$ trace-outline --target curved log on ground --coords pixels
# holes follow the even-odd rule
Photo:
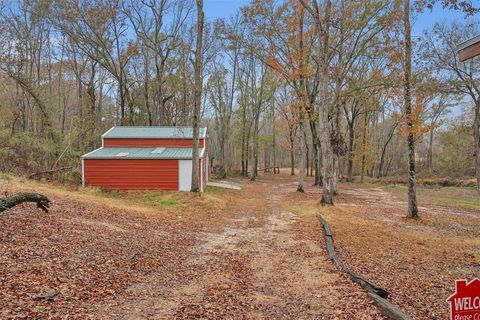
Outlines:
[[[335,264],[339,270],[345,272],[350,277],[351,281],[357,284],[364,289],[375,304],[388,319],[393,320],[413,320],[410,316],[406,314],[397,306],[391,303],[387,300],[389,292],[384,289],[379,287],[356,275],[346,269],[342,261],[337,257],[333,242],[333,234],[327,222],[318,213],[317,217],[323,227],[327,250],[329,257]]]
[[[11,208],[15,207],[15,206],[25,202],[33,202],[37,203],[37,207],[41,209],[45,212],[47,212],[51,202],[47,197],[38,193],[34,193],[27,192],[23,193],[19,193],[0,200],[0,213]]]

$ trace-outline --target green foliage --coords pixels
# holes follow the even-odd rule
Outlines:
[[[177,199],[167,198],[165,193],[157,193],[155,194],[150,194],[144,195],[144,200],[153,204],[166,207],[170,206],[174,206],[178,204]]]
[[[82,154],[66,141],[66,136],[62,142],[62,137],[58,134],[58,138],[55,142],[50,139],[40,137],[36,134],[29,132],[11,134],[10,130],[5,129],[0,131],[0,172],[16,175],[26,176],[43,171],[50,170],[55,164],[55,168],[66,167],[72,167],[72,169],[55,173],[52,175],[41,177],[51,178],[58,181],[79,184],[81,181],[81,168],[80,155]]]
[[[102,194],[103,195],[110,198],[122,198],[124,194],[124,193],[118,190],[105,188],[101,187],[95,187],[94,190],[96,189],[100,191]]]
[[[207,193],[212,193],[210,194],[217,193],[224,191],[223,190],[223,189],[217,187],[211,186],[207,186],[204,188],[204,192]]]
[[[6,181],[10,181],[11,179],[11,177],[5,174],[1,173],[0,174],[0,180]]]
[[[38,136],[32,133],[20,133],[12,135],[8,130],[0,131],[0,171],[21,175],[28,174],[40,171],[47,167],[50,159],[54,158],[56,148],[54,144],[47,140],[39,140]]]
[[[471,127],[466,124],[457,124],[452,126],[451,130],[445,131],[439,133],[439,148],[437,148],[434,158],[434,170],[438,175],[461,176],[471,176],[475,175],[475,151],[473,136]]]
[[[386,190],[393,191],[403,191],[401,192],[405,191],[406,188],[404,186],[396,185],[389,185],[384,187]]]

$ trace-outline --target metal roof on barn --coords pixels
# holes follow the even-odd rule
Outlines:
[[[149,126],[114,126],[102,136],[105,138],[145,138],[172,139],[193,139],[193,127],[171,127]],[[204,139],[206,135],[206,127],[202,128],[199,128],[199,135],[200,139]]]
[[[175,148],[165,147],[149,148],[145,147],[141,148],[102,147],[82,156],[83,159],[192,159],[192,148]],[[202,158],[205,150],[204,148],[199,148],[199,158]]]

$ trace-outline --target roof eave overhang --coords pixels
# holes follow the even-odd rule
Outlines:
[[[140,136],[142,137],[128,136],[116,136],[112,137],[107,135],[117,126],[113,126],[103,134],[102,134],[101,138],[116,139],[186,139],[190,140],[194,138],[192,137],[187,137],[183,136],[175,137],[148,137]],[[201,131],[205,134],[199,136],[199,139],[203,139],[207,138],[207,127],[203,127]]]
[[[192,137],[135,137],[129,136],[131,137],[123,136],[118,136],[112,137],[102,136],[103,138],[112,139],[157,139],[176,140],[174,139],[181,140],[190,140],[194,138]],[[204,137],[199,137],[199,139],[204,139]]]
[[[463,62],[472,58],[476,56],[480,55],[480,35],[477,35],[477,36],[461,43],[456,46],[456,50],[461,61]]]

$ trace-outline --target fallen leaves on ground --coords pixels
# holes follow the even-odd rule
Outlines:
[[[0,218],[0,319],[198,319],[381,319],[380,314],[362,290],[354,285],[331,264],[326,255],[319,224],[312,217],[292,213],[288,208],[294,204],[295,187],[290,176],[274,179],[260,179],[256,182],[239,181],[245,185],[242,191],[224,191],[200,197],[176,196],[178,206],[149,206],[136,201],[135,195],[117,195],[104,200],[101,195],[64,191],[39,184],[35,185],[55,201],[49,214],[38,212],[32,205],[26,204],[14,208]],[[13,187],[4,185],[0,189],[23,189],[27,186],[21,183]]]
[[[420,191],[419,203],[420,207],[420,220],[406,219],[406,201],[403,193],[393,192],[381,187],[367,187],[355,184],[342,184],[334,207],[320,207],[316,204],[320,195],[320,190],[313,190],[304,197],[297,200],[305,205],[303,210],[320,211],[332,228],[337,252],[349,270],[388,290],[391,294],[388,299],[416,319],[449,319],[449,306],[446,300],[454,292],[456,279],[471,279],[480,276],[480,215],[478,211],[439,205],[427,198],[428,191]]]

